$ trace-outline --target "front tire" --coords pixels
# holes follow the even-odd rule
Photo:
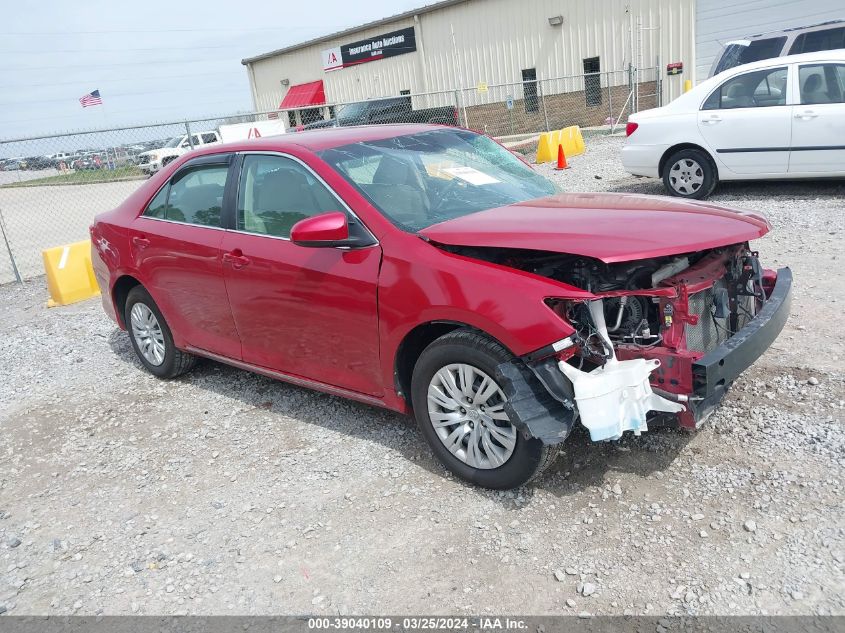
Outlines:
[[[705,199],[712,193],[718,182],[718,173],[712,160],[706,152],[696,149],[683,149],[672,154],[666,162],[663,171],[663,182],[668,193],[674,196],[693,199]]]
[[[557,450],[534,438],[526,439],[510,421],[503,407],[505,395],[494,379],[496,366],[515,358],[501,344],[481,333],[468,329],[459,329],[438,338],[422,352],[413,370],[411,392],[414,415],[421,432],[442,464],[461,479],[490,489],[510,489],[523,485],[540,474],[555,458]]]
[[[197,358],[176,348],[170,329],[160,310],[146,289],[139,285],[132,288],[128,294],[124,310],[124,319],[133,349],[142,365],[151,373],[160,378],[174,378],[188,371],[196,364]]]

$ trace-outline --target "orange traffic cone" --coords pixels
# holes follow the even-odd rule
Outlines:
[[[558,144],[558,150],[557,165],[555,169],[558,170],[568,169],[569,167],[567,163],[565,155],[562,144]]]

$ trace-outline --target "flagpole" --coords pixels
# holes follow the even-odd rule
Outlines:
[[[113,147],[109,147],[110,143],[106,143],[106,168],[112,170],[111,164],[115,169],[117,156],[116,151]],[[103,123],[103,129],[108,129],[108,121],[104,101],[102,98],[102,93],[99,93],[99,88],[98,91],[101,100],[100,104]],[[109,155],[110,150],[114,157],[113,161],[110,160]]]

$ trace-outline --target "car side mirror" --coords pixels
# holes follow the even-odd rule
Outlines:
[[[349,246],[349,227],[346,214],[339,211],[332,211],[301,220],[294,225],[291,230],[291,241],[295,244],[305,247],[326,247]]]

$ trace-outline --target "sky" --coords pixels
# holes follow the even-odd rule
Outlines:
[[[41,0],[3,2],[0,24],[0,140],[36,135],[224,115],[252,110],[248,78],[242,59],[428,4],[432,0],[370,0],[352,3],[347,0],[253,0],[249,3],[214,0]],[[98,88],[105,105],[82,109],[79,98]]]

